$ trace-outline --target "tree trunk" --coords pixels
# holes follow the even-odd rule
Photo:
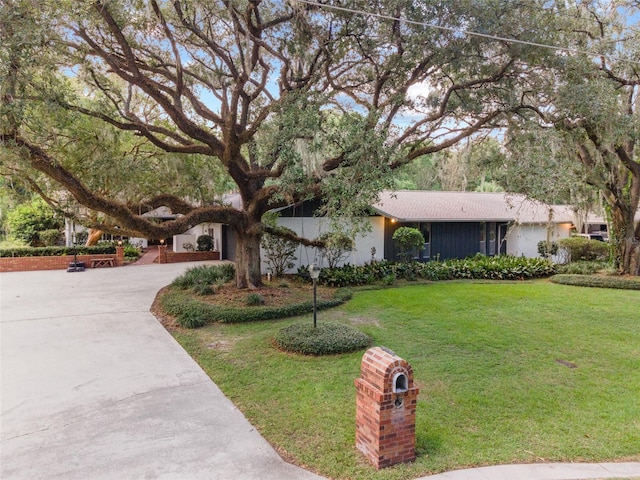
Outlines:
[[[640,276],[640,244],[636,238],[636,241],[630,246],[629,251],[629,274],[637,276]]]
[[[256,288],[262,286],[260,245],[261,239],[261,235],[250,234],[245,231],[240,231],[236,230],[236,241],[237,239],[235,266],[236,272],[236,280],[237,288],[243,289],[246,288]]]
[[[100,230],[94,229],[90,229],[87,239],[86,244],[86,246],[92,246],[97,245],[100,240],[101,239],[104,232]]]
[[[613,245],[616,264],[621,274],[640,275],[640,246],[635,234],[634,223],[634,217],[635,209],[627,208],[622,208],[618,206],[612,208],[611,213],[613,235],[610,239]]]

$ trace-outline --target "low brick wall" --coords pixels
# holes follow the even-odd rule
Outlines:
[[[69,263],[74,261],[74,255],[66,255],[62,256],[47,256],[25,257],[10,257],[0,258],[0,272],[34,271],[43,270],[67,270]],[[91,260],[109,258],[115,258],[114,265],[119,266],[124,265],[124,249],[117,246],[115,254],[105,254],[77,255],[77,262],[84,262],[86,268],[91,268]]]
[[[159,248],[158,263],[175,263],[199,261],[218,260],[220,259],[220,252],[206,251],[208,252],[181,252],[177,253],[170,250],[165,246],[160,246]]]

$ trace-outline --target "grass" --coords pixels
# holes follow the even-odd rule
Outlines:
[[[376,472],[354,448],[355,388],[363,352],[327,357],[309,357],[284,354],[271,346],[271,337],[284,326],[300,321],[311,322],[311,317],[239,325],[215,324],[196,331],[176,331],[172,333],[226,394],[285,458],[334,479],[409,479],[437,472],[471,466],[548,461],[640,461],[640,292],[568,286],[539,281],[506,283],[484,282],[444,282],[383,290],[359,291],[347,305],[319,314],[318,321],[338,321],[354,325],[374,338],[374,344],[388,346],[412,365],[416,384],[420,389],[416,430],[417,461]]]

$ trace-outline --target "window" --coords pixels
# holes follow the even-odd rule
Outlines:
[[[488,255],[492,256],[497,254],[496,253],[496,223],[492,222],[493,223],[489,223],[489,242]]]
[[[421,250],[420,256],[422,260],[430,260],[430,231],[431,223],[422,223],[420,229],[422,234],[424,238],[424,242],[422,252]]]
[[[486,224],[481,222],[480,227],[480,238],[479,253],[486,255],[487,251],[486,246]]]

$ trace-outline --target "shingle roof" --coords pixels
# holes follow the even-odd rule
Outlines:
[[[501,193],[421,191],[385,191],[380,194],[380,201],[372,206],[380,214],[400,221],[411,222],[428,222],[447,221],[451,222],[484,221],[497,222],[516,221],[520,223],[545,223],[549,221],[549,210],[552,209],[554,223],[570,223],[572,219],[570,207],[560,206],[552,206],[529,199],[522,195]]]

